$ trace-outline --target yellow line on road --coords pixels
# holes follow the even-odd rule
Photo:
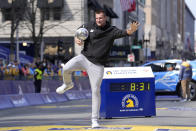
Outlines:
[[[71,105],[67,106],[36,106],[36,108],[45,108],[43,109],[52,108],[66,108],[79,107],[89,107],[89,105]]]
[[[155,108],[158,110],[167,110],[169,108]]]
[[[44,109],[49,108],[65,108],[78,107],[89,107],[89,105],[70,105],[72,106],[68,105],[70,106],[35,106],[38,108],[46,108]],[[169,108],[155,108],[158,110],[167,110]]]
[[[67,126],[57,125],[54,125],[50,126],[35,126],[17,127],[10,127],[0,128],[0,131],[84,131],[88,130],[93,131],[116,131],[114,130],[119,131],[156,131],[160,130],[177,131],[196,131],[196,127],[192,127],[168,126],[148,126],[130,125],[104,125],[100,128],[94,129],[90,128],[90,126]]]

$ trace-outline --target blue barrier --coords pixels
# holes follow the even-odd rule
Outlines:
[[[48,103],[62,102],[70,100],[83,99],[91,98],[90,84],[89,81],[88,77],[77,77],[79,78],[73,80],[74,84],[74,88],[73,88],[67,92],[61,95],[57,94],[56,92],[56,88],[62,84],[62,81],[56,80],[43,80],[42,85],[41,93],[34,93],[34,86],[33,81],[28,80],[26,81],[22,81],[14,80],[16,81],[10,80],[1,80],[0,83],[0,109],[10,108],[17,107],[33,105],[50,104]]]
[[[91,98],[92,96],[91,90],[86,90],[84,91],[83,91],[86,98],[87,99]]]
[[[12,103],[15,107],[26,106],[30,105],[29,104],[25,97],[23,96],[25,95],[9,95],[9,98]]]
[[[27,93],[29,94],[24,94],[24,96],[28,102],[30,106],[31,105],[37,105],[44,104],[44,101],[41,95],[39,94],[41,93]]]
[[[33,81],[29,80],[24,81],[18,80],[0,80],[0,95],[18,94],[33,93],[35,92],[34,84]],[[42,82],[41,93],[48,93],[55,92],[57,87],[59,87],[63,82],[59,80],[43,80]],[[70,89],[73,90],[88,90],[90,89],[90,85],[88,77],[77,77],[73,80],[74,84],[74,88]]]
[[[14,80],[16,81],[10,80],[1,80],[0,83],[0,95],[16,94],[29,93],[33,93],[34,91],[34,86],[32,81],[20,81]]]
[[[11,102],[9,98],[9,97],[2,95],[0,95],[0,109],[9,108],[15,107],[14,106]]]
[[[69,91],[65,92],[65,93],[69,100],[74,100],[81,99],[85,99],[86,97],[84,93],[85,92],[79,91]]]
[[[69,100],[67,96],[65,95],[67,94],[63,94],[61,95],[56,93],[52,93],[50,94],[54,96],[53,97],[57,100],[55,101],[61,102],[68,101]]]
[[[14,85],[10,80],[6,81],[8,80],[4,80],[0,81],[0,89],[1,87],[0,92],[1,90],[0,95],[9,94],[17,94],[18,93],[17,90],[12,86]]]
[[[57,102],[54,96],[52,95],[50,94],[52,93],[47,93],[49,94],[41,94],[42,98],[43,99],[45,104]]]
[[[69,91],[61,95],[58,94],[53,92],[54,93],[29,93],[22,95],[15,95],[17,94],[11,95],[0,95],[0,109],[11,108],[15,107],[19,107],[33,105],[49,104],[50,103],[63,102],[71,100],[84,99],[92,98],[91,97],[91,92],[90,90],[87,90],[83,91]]]

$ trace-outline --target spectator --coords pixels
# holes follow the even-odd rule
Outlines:
[[[0,80],[3,80],[4,78],[4,68],[3,61],[4,60],[0,59]]]
[[[19,69],[18,62],[16,61],[14,61],[14,64],[12,66],[12,75],[14,79],[14,80],[18,80],[19,78]]]
[[[84,77],[87,77],[88,75],[86,71],[84,70],[83,69],[82,73]]]
[[[27,64],[25,64],[22,68],[22,72],[25,79],[27,79],[27,77],[29,74],[29,68]]]
[[[180,66],[179,80],[181,81],[182,93],[182,100],[181,100],[182,102],[189,101],[190,101],[190,95],[189,82],[191,81],[192,77],[192,66],[186,61],[187,60],[183,58],[182,61],[181,68]]]
[[[60,80],[62,80],[62,73],[63,71],[61,65],[58,65],[58,75]]]
[[[43,73],[42,69],[43,67],[42,63],[37,63],[37,66],[34,73],[34,79],[35,93],[40,93],[41,91],[42,77]]]
[[[12,80],[12,75],[11,77],[12,72],[12,68],[11,70],[12,64],[11,63],[9,64],[5,67],[5,72],[4,73],[7,81],[8,80]]]
[[[50,64],[48,64],[44,71],[44,74],[47,76],[53,76],[53,71]]]
[[[29,67],[29,73],[30,77],[28,78],[32,79],[34,75],[35,65],[34,64],[30,64]]]

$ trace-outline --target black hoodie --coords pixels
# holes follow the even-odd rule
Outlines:
[[[128,36],[126,30],[121,30],[115,27],[116,26],[112,26],[107,22],[105,26],[103,27],[101,27],[97,26],[95,22],[91,22],[91,23],[81,26],[85,28],[88,30],[89,34],[88,38],[84,41],[84,47],[82,51],[82,54],[87,57],[88,60],[95,64],[98,64],[105,65],[107,58],[109,55],[110,50],[113,44],[114,40],[123,37]]]

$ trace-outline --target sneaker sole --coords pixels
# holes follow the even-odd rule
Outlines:
[[[69,86],[71,87],[67,87],[65,90],[64,88],[64,92],[65,92],[73,88],[73,86]]]
[[[91,127],[92,129],[101,128],[101,126],[94,126],[96,127]]]

